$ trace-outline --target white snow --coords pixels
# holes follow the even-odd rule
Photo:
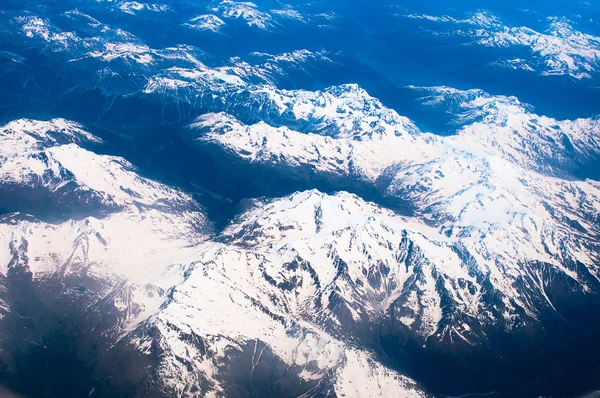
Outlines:
[[[543,75],[568,75],[577,79],[591,78],[590,73],[596,72],[600,67],[600,37],[585,33],[575,29],[572,22],[564,18],[547,18],[548,28],[544,31],[540,32],[525,26],[507,26],[497,17],[488,12],[478,12],[468,17],[461,19],[446,15],[438,16],[423,14],[398,14],[403,17],[431,22],[451,24],[458,26],[453,34],[474,38],[477,44],[488,47],[502,48],[515,47],[525,47],[530,49],[532,55],[530,60],[510,60],[498,61],[495,65],[532,71],[536,70]]]
[[[187,27],[198,30],[215,32],[219,32],[226,24],[225,22],[215,15],[211,14],[202,14],[204,15],[199,15],[193,18],[187,23],[184,25]]]
[[[419,390],[413,381],[379,364],[368,356],[356,350],[348,350],[346,353],[346,364],[336,373],[336,380],[334,388],[337,395],[343,397],[390,397],[395,396],[409,398],[425,397],[426,395]]]
[[[309,167],[316,172],[358,178],[374,183],[383,173],[394,170],[386,192],[415,206],[415,218],[398,229],[423,233],[410,238],[422,247],[423,254],[437,269],[422,269],[422,280],[416,285],[421,293],[418,306],[428,309],[421,316],[422,333],[432,334],[443,315],[439,308],[440,298],[434,274],[442,274],[453,281],[470,279],[468,269],[475,265],[482,275],[490,274],[493,286],[534,317],[534,310],[514,287],[514,279],[524,275],[523,265],[537,261],[551,264],[571,278],[578,279],[577,272],[563,265],[576,258],[598,277],[594,251],[597,226],[592,222],[600,213],[600,191],[592,181],[565,180],[553,175],[558,164],[562,171],[575,164],[572,150],[584,159],[598,154],[598,119],[561,121],[533,114],[528,106],[511,97],[495,97],[476,90],[465,92],[448,88],[414,88],[427,94],[422,100],[431,106],[448,106],[464,126],[454,136],[442,137],[420,132],[414,126],[355,87],[331,88],[323,92],[283,91],[257,87],[261,95],[267,95],[273,109],[281,114],[292,111],[295,117],[312,122],[306,131],[298,132],[286,127],[273,127],[263,122],[248,127],[226,114],[207,114],[190,126],[201,131],[198,140],[219,145],[249,162],[290,166],[297,170]],[[263,223],[270,227],[255,235],[256,244],[277,252],[268,259],[297,254],[315,264],[327,264],[331,261],[329,245],[302,234],[315,229],[300,226],[314,211],[305,209],[297,219],[287,220],[291,212],[282,207]],[[476,316],[483,316],[479,294],[445,286],[464,312]],[[475,263],[464,262],[442,248],[457,244],[465,248]],[[367,261],[354,253],[343,256],[345,249],[336,249],[335,253],[357,269]],[[365,244],[375,235],[379,243],[385,234],[368,229],[357,240]],[[323,223],[321,235],[329,233],[327,226],[345,225],[344,218],[336,214],[331,222]],[[335,269],[325,267],[319,277],[331,284]],[[357,210],[352,216],[364,229],[371,225]],[[578,223],[588,232],[581,232],[564,224],[564,218]],[[253,220],[253,228],[260,228],[267,213],[261,208],[261,218]],[[379,307],[396,295],[389,291],[387,298],[378,302]],[[353,306],[350,311],[355,318],[361,316]],[[306,296],[316,294],[311,286]],[[372,117],[375,123],[362,123]],[[424,226],[424,219],[435,228]],[[397,280],[400,286],[406,275]]]
[[[125,1],[119,4],[119,9],[125,13],[134,15],[140,11],[163,12],[169,11],[170,7],[166,4],[162,4],[142,3],[134,1]]]
[[[10,123],[0,128],[0,181],[22,184],[43,185],[54,191],[71,181],[76,183],[79,190],[95,192],[101,195],[107,203],[117,206],[129,206],[136,205],[159,206],[167,203],[171,206],[188,204],[192,203],[191,198],[180,192],[166,187],[144,178],[136,174],[132,165],[121,158],[97,154],[79,147],[76,143],[86,142],[99,143],[99,139],[84,131],[80,125],[60,118],[45,122],[22,119]]]
[[[82,187],[114,199],[122,208],[101,218],[93,216],[52,224],[32,219],[12,222],[7,217],[0,225],[0,256],[3,274],[12,258],[11,247],[19,247],[20,266],[26,266],[36,278],[84,276],[102,281],[105,294],[122,316],[114,338],[123,338],[149,322],[160,332],[162,382],[184,396],[193,385],[200,386],[200,380],[208,380],[211,387],[205,394],[217,394],[222,388],[215,375],[228,353],[245,345],[254,346],[253,366],[258,365],[266,347],[285,362],[298,368],[301,376],[309,380],[319,380],[334,369],[336,389],[350,396],[361,394],[361,390],[354,391],[348,378],[356,378],[379,389],[368,388],[379,397],[394,391],[421,396],[420,390],[408,379],[374,362],[369,355],[322,331],[313,301],[318,294],[326,301],[332,286],[318,290],[305,269],[290,270],[288,275],[281,274],[283,262],[293,258],[295,249],[312,261],[327,259],[317,271],[324,285],[334,283],[334,260],[313,249],[333,244],[349,262],[364,249],[347,245],[357,238],[357,244],[368,244],[371,252],[393,263],[392,254],[382,249],[376,239],[368,238],[375,231],[397,234],[401,231],[380,230],[378,217],[394,219],[394,215],[348,194],[331,197],[313,191],[292,196],[265,206],[263,215],[264,229],[256,230],[274,244],[245,249],[235,244],[226,245],[209,241],[203,227],[206,222],[202,214],[181,206],[192,202],[190,198],[177,191],[139,176],[125,160],[105,155],[98,155],[79,147],[76,143],[100,143],[97,138],[83,130],[82,126],[60,119],[47,122],[19,120],[1,128],[0,154],[2,159],[23,160],[30,174],[9,174],[15,183],[27,184],[31,174],[44,175],[56,167],[69,172],[56,175],[58,179],[67,177]],[[278,280],[298,274],[306,281],[288,293],[269,282],[265,273]],[[211,355],[202,355],[190,339],[181,339],[182,332],[202,337]],[[260,208],[251,210],[237,226],[231,226],[224,235],[234,234],[261,213]],[[292,222],[299,231],[276,235],[271,225]],[[350,264],[352,277],[365,279],[358,267],[363,260],[356,258]],[[382,312],[387,303],[376,305],[383,298],[373,297],[368,311]],[[142,337],[134,340],[143,353],[153,348]],[[42,152],[50,160],[34,166],[33,160]],[[322,208],[321,221],[314,219],[315,205]],[[351,308],[358,322],[363,310]],[[395,270],[399,278],[407,278],[403,271]],[[348,296],[349,303],[358,298]]]
[[[267,12],[261,11],[255,3],[243,1],[224,0],[218,5],[210,10],[217,13],[223,18],[226,19],[243,20],[249,27],[254,27],[263,30],[269,30],[275,26],[272,16]]]

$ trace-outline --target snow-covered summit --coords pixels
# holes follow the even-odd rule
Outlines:
[[[54,119],[47,121],[43,121],[27,119],[21,119],[10,122],[1,128],[3,142],[11,141],[15,143],[14,152],[27,149],[18,144],[50,146],[63,143],[99,143],[102,141],[97,137],[84,130],[83,126],[77,123],[63,119]],[[3,146],[3,153],[14,149],[9,146]]]

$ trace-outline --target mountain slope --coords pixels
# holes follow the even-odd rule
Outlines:
[[[10,331],[28,328],[25,339],[10,332],[3,336],[1,362],[4,383],[21,391],[37,395],[36,385],[26,386],[24,376],[37,370],[26,367],[45,361],[64,361],[63,376],[54,375],[50,369],[39,370],[55,393],[106,396],[113,394],[194,395],[237,396],[241,393],[287,395],[385,396],[393,391],[416,397],[426,396],[412,380],[381,364],[372,351],[328,332],[312,315],[304,317],[285,303],[291,300],[266,274],[258,272],[268,261],[262,253],[223,243],[230,236],[214,237],[202,210],[188,195],[137,175],[134,168],[123,159],[93,153],[78,145],[99,145],[99,139],[84,131],[80,125],[60,119],[45,122],[19,120],[2,127],[2,186],[42,193],[56,199],[45,208],[52,214],[69,198],[68,208],[79,207],[79,217],[65,220],[42,220],[34,205],[32,215],[15,209],[5,214],[0,222],[2,327]],[[313,315],[321,310],[314,307],[306,309]],[[114,358],[122,358],[116,366]]]
[[[250,97],[263,99],[257,103],[248,102],[242,117],[256,109],[262,122],[247,125],[224,113],[203,115],[192,124],[188,133],[200,150],[221,148],[222,153],[252,167],[259,166],[306,185],[326,183],[339,189],[355,189],[357,181],[373,188],[367,194],[402,211],[411,222],[405,230],[423,232],[429,245],[421,249],[412,239],[395,249],[405,238],[401,233],[389,236],[361,220],[364,231],[354,233],[341,242],[342,248],[311,241],[307,246],[315,251],[310,255],[302,251],[297,257],[312,264],[334,264],[322,286],[336,286],[337,321],[327,327],[349,330],[367,345],[378,336],[392,357],[404,358],[417,375],[428,365],[409,364],[419,355],[432,359],[420,346],[443,355],[459,355],[490,363],[489,376],[499,371],[492,363],[506,355],[514,359],[510,346],[491,350],[489,340],[529,341],[531,335],[544,334],[545,351],[563,352],[552,333],[579,335],[569,322],[582,322],[572,311],[571,303],[579,303],[589,317],[598,305],[598,220],[600,209],[600,189],[596,180],[578,180],[573,176],[598,156],[597,120],[559,121],[534,114],[514,98],[493,97],[481,92],[464,92],[443,88],[428,89],[424,101],[430,106],[447,107],[459,115],[461,125],[456,134],[442,137],[424,133],[356,87],[345,86],[320,92],[250,90]],[[262,208],[248,225],[250,242],[275,232],[276,238],[263,246],[284,259],[289,253],[277,231],[301,230],[286,220],[285,207],[273,211],[273,224],[263,231],[261,225],[270,212]],[[371,291],[366,280],[342,276],[349,264],[373,266],[378,289]],[[380,245],[388,256],[416,261],[414,273],[394,274],[390,260],[369,250]],[[375,297],[392,301],[382,308],[368,301]],[[311,297],[320,297],[314,308],[331,303],[311,289]],[[387,318],[380,327],[384,336],[371,332],[380,317]],[[304,210],[301,221],[320,210]],[[467,382],[448,379],[446,385]],[[414,350],[402,350],[405,344],[414,345]],[[480,385],[485,385],[488,376],[485,372]],[[348,211],[359,219],[360,211]],[[464,372],[476,371],[465,364]],[[354,242],[361,248],[351,251]],[[372,272],[365,266],[365,276]],[[327,317],[317,321],[327,324]]]

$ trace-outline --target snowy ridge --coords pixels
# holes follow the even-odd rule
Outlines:
[[[193,18],[188,22],[184,25],[192,29],[200,30],[205,31],[218,32],[226,25],[225,22],[215,15],[211,14],[202,14],[204,15],[199,15]]]
[[[264,86],[266,93],[293,72],[310,73],[321,64],[330,65],[333,61],[323,52],[313,52],[303,49],[280,54],[251,53],[246,61],[236,56],[220,65],[211,65],[208,58],[200,49],[186,45],[179,45],[163,48],[152,48],[131,33],[111,27],[79,11],[69,11],[63,14],[77,24],[77,31],[63,31],[48,20],[33,14],[21,15],[10,19],[19,34],[33,43],[41,52],[50,51],[62,54],[68,58],[69,66],[87,72],[91,68],[97,68],[92,80],[81,84],[83,88],[92,85],[109,92],[156,94],[176,98],[178,102],[193,104],[221,101],[219,97],[229,90],[228,95],[239,95],[240,88],[250,85]],[[219,32],[226,26],[227,18],[213,14],[201,14],[184,23],[187,28]]]
[[[563,171],[569,171],[600,156],[600,120],[596,118],[560,121],[552,118],[535,114],[530,106],[522,103],[515,97],[493,96],[479,90],[463,91],[445,87],[417,88],[412,88],[427,94],[420,100],[428,106],[439,107],[455,116],[455,122],[459,125],[458,136],[455,140],[479,147],[487,154],[500,156],[525,168],[531,168],[551,174],[559,174]]]
[[[246,117],[248,107],[257,108],[259,119],[274,125],[285,125],[301,132],[309,132],[341,139],[359,140],[366,137],[379,138],[410,135],[417,130],[416,126],[408,119],[383,106],[380,101],[372,97],[355,83],[327,88],[322,91],[290,90],[281,90],[265,85],[249,85],[244,91],[232,92],[225,103],[227,111],[238,117]],[[254,104],[263,104],[259,108]]]
[[[170,10],[169,6],[165,4],[156,4],[142,3],[134,1],[125,1],[119,4],[119,9],[125,13],[135,15],[137,12],[142,11],[161,12],[165,12]]]
[[[23,35],[30,39],[39,39],[47,43],[51,43],[53,47],[53,51],[65,51],[80,40],[73,32],[63,32],[54,27],[49,21],[31,14],[27,15],[14,18],[13,22],[19,25]]]
[[[333,13],[329,14],[306,14],[302,12],[297,8],[290,4],[279,3],[278,8],[270,9],[263,9],[261,4],[246,1],[224,0],[215,7],[208,9],[212,12],[217,14],[224,21],[242,21],[246,26],[268,32],[273,32],[280,28],[285,27],[285,24],[292,21],[304,24],[309,23],[320,24],[317,26],[328,26],[323,23],[329,24],[336,21],[336,17]]]
[[[263,118],[272,122],[277,118],[279,123],[289,123],[298,130],[300,124],[321,123],[317,118],[324,118],[328,115],[299,115],[300,109],[286,109],[286,101],[291,104],[294,99],[285,97],[295,96],[297,92],[274,89],[277,82],[294,79],[289,76],[300,72],[308,75],[321,66],[331,64],[331,60],[322,53],[315,53],[305,50],[298,50],[293,52],[275,55],[260,53],[251,53],[247,61],[236,57],[230,58],[225,64],[218,66],[210,66],[199,62],[191,67],[170,67],[148,77],[141,94],[149,96],[150,101],[161,103],[165,101],[177,103],[183,119],[193,115],[198,115],[198,111],[229,112],[242,119],[259,120]],[[316,94],[327,101],[331,96],[324,92],[313,93],[306,91],[305,97],[310,101],[318,101]],[[248,108],[268,100],[269,106],[262,107],[264,111],[248,113]],[[339,103],[340,107],[360,107],[361,103],[345,104]],[[330,104],[323,112],[336,112],[332,108],[335,104]],[[357,116],[354,121],[349,120],[344,123],[361,123]],[[376,101],[367,98],[366,101],[377,107]],[[340,108],[338,112],[346,111]],[[343,123],[340,119],[340,129]],[[341,112],[337,117],[341,119]]]
[[[153,284],[166,291],[183,278],[184,266],[189,264],[193,251],[189,246],[204,239],[201,228],[205,222],[203,215],[194,212],[168,213],[153,209],[144,211],[129,209],[103,218],[89,217],[82,220],[53,224],[36,221],[11,222],[10,216],[3,218],[1,225],[2,258],[12,258],[12,254],[7,250],[11,247],[21,247],[20,255],[28,259],[25,263],[3,262],[2,274],[6,274],[12,267],[26,267],[37,279],[49,275],[68,277],[82,275],[100,280],[113,288],[123,281],[141,292],[142,297],[133,301],[140,306],[154,305],[157,310],[161,303],[153,304],[150,295],[143,299],[143,286]],[[140,320],[146,320],[147,315]]]
[[[305,23],[311,18],[304,15],[289,5],[286,5],[284,8],[271,10],[271,13],[277,16],[284,18],[301,22]]]
[[[243,89],[243,82],[238,81],[237,90],[227,89],[226,85],[216,86],[225,90],[219,94],[226,97],[222,109],[240,119],[258,119],[265,122],[259,125],[263,135],[272,135],[275,141],[277,133],[270,133],[271,127],[284,126],[298,133],[309,133],[305,139],[331,143],[313,135],[330,136],[341,146],[348,148],[367,148],[396,142],[392,147],[376,149],[379,155],[364,159],[365,167],[376,165],[425,160],[451,148],[480,156],[498,156],[521,167],[561,177],[586,164],[600,155],[598,148],[598,118],[593,118],[562,121],[533,113],[531,107],[514,97],[492,96],[480,90],[462,91],[445,87],[411,88],[425,94],[420,100],[425,104],[456,115],[455,121],[459,128],[455,136],[444,138],[421,132],[410,120],[387,108],[356,85],[345,85],[314,92],[299,90],[277,90],[264,85],[248,85]],[[224,142],[239,130],[240,124],[230,120],[229,125],[234,127],[224,130],[215,127],[204,139],[222,140],[226,146],[235,144]],[[210,127],[212,116],[206,115],[190,126],[206,131]],[[292,148],[273,148],[291,155]],[[258,150],[261,144],[255,137],[252,145]],[[222,116],[215,116],[214,122],[220,126]],[[254,132],[258,128],[249,128]],[[244,156],[253,156],[246,152]]]
[[[574,121],[560,121],[532,113],[531,108],[514,97],[491,96],[479,90],[461,91],[445,87],[413,89],[426,93],[422,100],[428,106],[437,107],[457,115],[456,123],[460,126],[457,135],[446,139],[420,132],[412,122],[386,107],[356,86],[346,85],[312,93],[299,90],[291,91],[271,89],[264,86],[250,86],[244,92],[234,91],[231,95],[228,112],[242,117],[258,112],[262,121],[290,127],[282,134],[264,122],[246,128],[234,120],[224,120],[222,115],[204,115],[192,127],[211,133],[201,136],[200,140],[217,141],[228,147],[239,145],[245,148],[243,156],[256,161],[258,155],[279,157],[280,161],[304,158],[321,161],[313,163],[316,168],[325,167],[329,160],[345,162],[333,167],[343,168],[351,156],[354,168],[381,170],[399,162],[421,161],[438,156],[449,148],[481,156],[499,156],[512,163],[551,175],[561,176],[584,165],[598,156],[598,119],[581,119]],[[299,137],[291,141],[294,146],[281,146],[275,144],[286,139],[285,134]],[[319,151],[318,145],[340,149]],[[246,110],[253,106],[258,110],[252,112]],[[318,136],[332,136],[333,140]],[[304,136],[295,133],[311,133]],[[229,128],[222,128],[225,122]]]
[[[11,145],[3,146],[3,153],[9,151],[18,153],[24,151],[30,146],[40,146],[44,145],[49,146],[57,144],[69,142],[76,143],[100,143],[101,140],[84,130],[80,124],[63,119],[53,119],[49,121],[41,121],[26,119],[21,119],[10,122],[1,128],[2,134],[2,139],[6,142],[11,142]]]
[[[94,294],[107,299],[96,300],[96,306],[85,310],[94,311],[117,312],[116,322],[104,333],[115,342],[157,313],[168,299],[167,292],[184,279],[185,271],[194,260],[194,246],[207,238],[204,232],[206,221],[203,215],[193,211],[173,213],[166,213],[155,209],[142,211],[130,209],[102,218],[88,217],[82,220],[53,224],[36,221],[13,221],[10,215],[0,222],[0,255],[3,276],[16,269],[24,269],[32,273],[37,280],[60,280],[72,287],[72,280],[101,285]],[[63,285],[63,294],[72,294],[72,290]]]
[[[158,74],[149,77],[143,92],[147,94],[157,93],[166,96],[174,97],[181,101],[192,103],[202,98],[206,98],[224,103],[227,98],[218,98],[223,96],[232,97],[238,96],[243,97],[246,93],[244,89],[257,86],[266,90],[272,89],[278,79],[285,77],[288,70],[304,71],[308,62],[330,63],[332,61],[322,53],[314,53],[307,50],[298,50],[293,52],[275,55],[260,53],[251,53],[250,63],[237,57],[231,58],[226,64],[212,67],[198,61],[194,67],[187,68],[181,67],[172,67],[162,71]],[[257,94],[258,90],[249,91],[251,95]]]
[[[263,122],[248,126],[244,125],[236,119],[224,113],[203,115],[189,127],[202,133],[196,140],[201,143],[214,143],[251,162],[268,164],[275,163],[295,167],[309,166],[321,172],[342,175],[354,175],[374,181],[391,164],[395,163],[403,151],[399,144],[395,150],[389,150],[390,147],[411,138],[391,138],[386,136],[376,139],[357,141],[325,136],[314,133],[302,133],[286,127],[273,127]]]
[[[98,138],[82,130],[80,125],[60,119],[43,122],[24,120],[13,121],[0,129],[0,138],[2,149],[0,156],[0,180],[4,183],[37,187],[43,186],[53,192],[63,189],[67,184],[74,183],[78,192],[82,195],[90,195],[99,199],[101,204],[114,208],[116,207],[143,206],[159,207],[164,205],[188,207],[192,207],[192,199],[180,192],[160,185],[137,175],[132,165],[122,158],[95,154],[75,144],[83,142],[101,142]]]
[[[600,67],[600,38],[580,31],[576,30],[571,21],[563,18],[549,18],[547,31],[540,32],[525,26],[515,27],[506,25],[497,17],[487,12],[478,12],[464,19],[459,19],[448,15],[438,16],[422,14],[409,14],[402,17],[430,22],[457,25],[458,27],[453,34],[477,39],[476,44],[488,47],[500,48],[525,47],[531,49],[532,59],[528,61],[518,59],[498,61],[497,65],[526,70],[536,70],[543,75],[568,75],[576,79],[590,79],[592,73],[596,73]]]
[[[286,127],[273,127],[263,122],[246,126],[226,114],[205,115],[190,127],[198,130],[198,141],[219,145],[249,162],[261,162],[269,165],[307,166],[325,175],[345,175],[375,183],[383,175],[389,180],[383,195],[409,203],[417,219],[423,219],[438,231],[427,238],[434,241],[444,235],[447,239],[441,241],[464,255],[451,268],[459,273],[444,272],[440,268],[422,276],[425,285],[438,287],[436,278],[443,278],[448,284],[444,290],[433,289],[436,295],[450,297],[457,307],[484,323],[501,322],[510,328],[524,321],[521,315],[524,312],[530,319],[536,319],[537,304],[532,304],[529,296],[533,294],[552,306],[551,300],[545,298],[543,285],[518,280],[529,280],[543,270],[533,264],[549,264],[554,270],[582,283],[582,289],[588,289],[585,273],[580,275],[574,263],[583,263],[594,278],[600,277],[596,266],[599,251],[595,223],[600,213],[600,192],[593,181],[571,181],[552,176],[554,168],[562,170],[576,150],[583,157],[596,156],[596,119],[561,122],[526,112],[528,108],[515,99],[489,97],[480,92],[462,92],[441,87],[441,89],[429,89],[442,97],[431,96],[426,99],[432,104],[448,104],[466,110],[463,121],[476,120],[465,126],[456,135],[443,138],[412,130],[410,133],[373,134],[371,129],[380,130],[378,125],[358,125],[354,131],[361,139],[350,140],[343,127],[338,129],[336,118],[327,113],[312,134],[308,127],[304,133]],[[296,104],[291,91],[289,103],[273,105],[279,114],[280,109],[301,109],[299,120],[304,115],[321,115],[330,102],[344,101],[351,94],[344,89],[328,89],[328,93],[338,93],[343,99],[306,102],[305,92],[298,91]],[[464,287],[464,279],[476,285],[487,279],[499,295],[504,296],[503,311],[479,308],[488,300]],[[388,115],[387,120],[373,117],[380,123],[397,120],[393,111],[362,106],[357,108]],[[328,123],[331,123],[341,135],[328,137]],[[562,146],[560,136],[574,143],[570,146]],[[265,243],[266,248],[282,242]],[[425,258],[431,252],[423,250]],[[360,92],[352,91],[362,99]]]
[[[302,166],[313,165],[321,171],[331,173],[350,173],[349,165],[352,147],[343,143],[338,144],[335,139],[314,134],[303,134],[284,127],[274,128],[264,123],[248,126],[244,125],[236,119],[224,113],[218,114],[208,114],[201,117],[189,127],[208,132],[197,139],[201,142],[210,142],[221,146],[250,162],[268,162],[272,159],[285,165],[298,168]],[[322,152],[327,153],[337,153],[336,157],[330,158],[321,155]]]
[[[120,29],[115,29],[103,24],[91,17],[78,11],[71,11],[64,14],[77,21],[82,21],[88,26],[82,27],[83,37],[75,32],[64,32],[47,20],[32,14],[13,18],[11,22],[20,26],[20,31],[26,38],[40,42],[45,46],[43,49],[64,53],[70,58],[69,62],[79,62],[90,59],[94,59],[113,64],[117,60],[123,61],[126,65],[151,66],[160,67],[163,63],[172,64],[176,60],[181,67],[192,67],[201,63],[195,57],[196,50],[192,47],[183,45],[161,49],[156,49],[149,47],[133,35]]]
[[[304,65],[310,61],[315,61],[325,63],[330,63],[334,61],[327,57],[327,53],[323,51],[316,53],[305,49],[301,49],[286,53],[278,54],[275,55],[255,52],[250,54],[260,60],[266,65],[268,63],[277,65],[281,64],[294,66],[293,67],[298,70],[304,70]]]
[[[193,68],[187,68],[173,67],[149,78],[143,91],[144,94],[158,94],[166,96],[175,96],[183,100],[191,102],[197,100],[199,95],[213,96],[218,93],[222,95],[232,90],[243,88],[248,84],[247,79],[259,79],[263,81],[270,81],[271,77],[262,69],[237,60],[233,60],[232,65],[213,68],[200,64]]]
[[[227,0],[223,0],[218,6],[212,9],[212,11],[217,13],[222,17],[226,19],[241,20],[250,27],[254,27],[263,30],[267,30],[276,26],[276,23],[271,15],[266,12],[260,11],[255,3],[250,2]]]
[[[260,87],[251,90],[253,96],[263,97],[265,102],[270,102],[275,110],[285,119],[289,116],[302,125],[302,131],[310,131],[323,135],[329,135],[338,138],[351,138],[356,139],[365,135],[382,137],[387,136],[410,134],[416,127],[406,118],[400,116],[395,112],[386,108],[376,99],[372,97],[357,85],[349,84],[329,88],[323,91],[285,90],[278,90],[265,87]]]
[[[488,66],[495,67],[499,67],[511,69],[516,70],[521,70],[529,72],[535,72],[535,68],[529,64],[527,60],[519,58],[503,60],[493,62]]]

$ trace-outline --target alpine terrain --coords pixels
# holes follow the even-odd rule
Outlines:
[[[432,2],[380,0],[374,2],[197,0],[150,2],[115,0],[3,0],[0,13],[0,396],[24,397],[591,397],[600,387],[600,23],[600,6],[591,2]]]

